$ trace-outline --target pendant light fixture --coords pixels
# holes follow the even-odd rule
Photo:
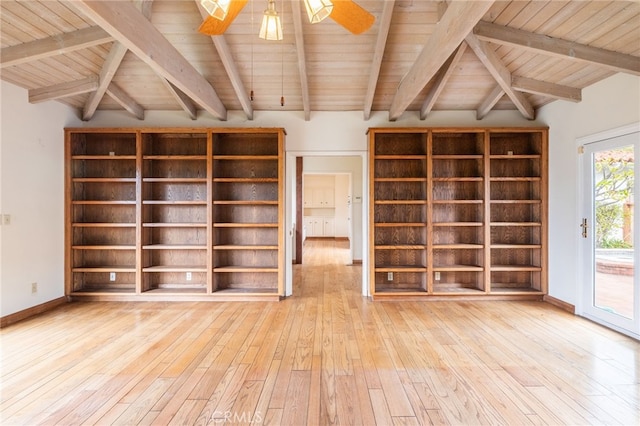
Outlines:
[[[275,8],[275,0],[268,0],[268,8],[264,12],[263,18],[259,34],[259,37],[266,40],[283,40],[282,26],[280,18]]]
[[[219,20],[224,20],[229,10],[231,0],[199,0],[202,6],[209,14],[211,16]]]
[[[304,4],[309,18],[309,20],[312,24],[320,22],[326,18],[330,15],[333,9],[333,2],[330,0],[304,0]]]

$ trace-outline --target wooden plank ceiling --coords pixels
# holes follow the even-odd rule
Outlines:
[[[537,108],[558,99],[579,103],[582,89],[618,72],[640,75],[640,1],[499,1],[355,0],[376,18],[371,29],[355,36],[330,19],[310,25],[301,0],[276,0],[276,7],[283,20],[284,41],[264,41],[257,36],[266,0],[250,0],[223,36],[208,37],[197,32],[203,17],[198,0],[70,1],[0,1],[0,74],[2,79],[28,90],[30,102],[58,101],[78,109],[85,120],[90,120],[97,110],[125,110],[143,121],[146,110],[175,110],[194,119],[207,114],[225,121],[228,111],[243,111],[250,120],[256,111],[298,111],[309,121],[314,111],[362,111],[366,120],[373,111],[385,111],[393,121],[405,114],[419,114],[422,119],[437,110],[475,110],[480,119],[495,110],[517,109],[524,116],[533,120]]]

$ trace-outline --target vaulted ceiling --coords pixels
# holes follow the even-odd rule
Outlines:
[[[314,111],[361,111],[366,120],[373,111],[386,111],[392,121],[406,114],[419,114],[423,119],[436,110],[475,110],[479,120],[494,110],[518,110],[523,116],[533,120],[537,108],[558,99],[580,103],[582,89],[618,72],[640,75],[640,1],[503,1],[355,0],[376,18],[372,28],[356,36],[330,19],[310,25],[300,0],[276,0],[276,7],[283,19],[283,41],[264,41],[257,36],[266,0],[251,0],[223,35],[210,37],[197,32],[205,15],[197,0],[45,1],[0,1],[0,75],[3,80],[27,89],[30,102],[58,101],[77,109],[85,121],[91,119],[97,110],[124,109],[143,121],[146,110],[175,110],[194,119],[207,114],[225,121],[228,111],[240,110],[251,120],[256,111],[278,110],[297,111],[308,121]]]

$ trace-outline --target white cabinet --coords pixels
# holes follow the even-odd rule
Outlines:
[[[335,205],[335,193],[333,188],[325,187],[306,187],[304,191],[304,207],[311,208],[333,208]]]
[[[334,217],[312,216],[306,216],[304,219],[305,234],[304,232],[305,237],[331,237],[335,236],[335,221]]]

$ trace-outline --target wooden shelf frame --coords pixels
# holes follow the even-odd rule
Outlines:
[[[71,297],[111,300],[164,300],[171,295],[192,300],[280,300],[284,295],[284,128],[241,129],[223,128],[106,128],[97,129],[65,128],[65,272],[65,292]],[[260,184],[270,192],[264,199],[236,198],[235,185],[251,188]],[[243,209],[259,216],[249,218],[255,223],[236,221],[237,209]],[[241,241],[250,234],[261,234],[263,242]],[[216,192],[216,185],[226,185],[231,198]],[[214,213],[217,209],[231,209],[218,222]],[[270,261],[252,264],[253,255],[258,257],[266,255]],[[235,170],[250,170],[246,176],[235,175]],[[261,278],[254,283],[249,274],[257,274]],[[221,167],[222,174],[216,174],[216,167]],[[217,245],[216,237],[225,239]]]
[[[369,142],[370,260],[370,293],[375,300],[377,293],[385,300],[395,297],[463,297],[541,297],[547,293],[547,223],[548,169],[547,158],[548,128],[372,128],[368,130]],[[381,190],[380,185],[402,185],[426,182],[426,194],[422,197],[406,196],[407,200],[388,199],[379,195],[394,189]],[[403,223],[401,215],[382,210],[380,206],[422,206],[425,210],[424,220],[416,221],[415,213]],[[384,273],[411,273],[405,282],[401,276],[397,283]],[[395,191],[396,198],[405,198],[399,186]],[[425,235],[425,241],[415,244],[416,235]],[[394,175],[394,170],[402,168],[406,169],[401,176]],[[407,257],[416,260],[417,265],[407,264]],[[378,260],[383,258],[392,260],[383,265]],[[398,230],[385,234],[381,233],[383,229]],[[421,161],[425,162],[421,171],[417,165]]]

